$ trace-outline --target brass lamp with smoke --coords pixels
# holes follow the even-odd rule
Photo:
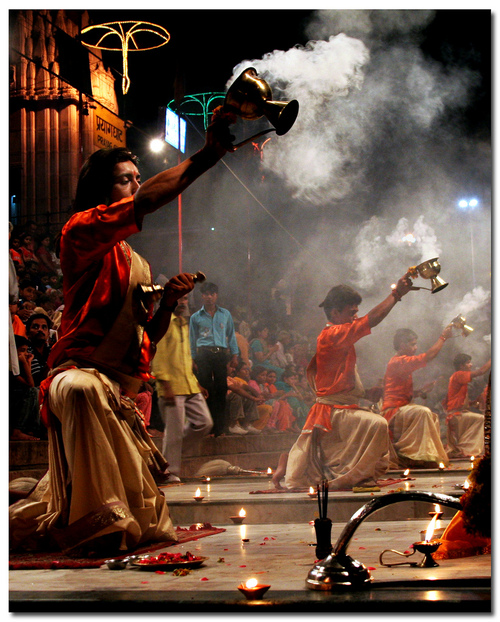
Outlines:
[[[258,75],[255,69],[251,67],[241,73],[228,89],[223,107],[224,111],[233,113],[246,120],[255,120],[264,117],[274,126],[262,131],[231,147],[235,150],[262,135],[274,131],[280,136],[288,132],[293,125],[297,117],[300,105],[296,99],[289,102],[276,101],[272,100],[272,91],[268,83]]]
[[[420,276],[425,279],[429,279],[431,282],[431,288],[421,287],[412,287],[413,290],[427,289],[433,294],[438,292],[447,287],[448,283],[438,276],[441,269],[441,267],[437,257],[430,260],[428,260],[416,266],[410,267],[407,274],[413,278]]]
[[[459,314],[450,322],[450,325],[460,330],[461,330],[463,336],[466,337],[473,332],[474,329],[467,325],[466,324],[466,318]]]

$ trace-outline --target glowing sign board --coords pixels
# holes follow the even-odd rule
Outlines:
[[[165,140],[171,145],[185,154],[186,130],[186,121],[170,109],[166,107],[165,134]]]

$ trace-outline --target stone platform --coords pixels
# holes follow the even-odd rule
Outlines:
[[[315,562],[315,534],[313,522],[318,515],[317,502],[305,493],[281,493],[249,494],[256,490],[265,490],[272,486],[268,477],[217,477],[203,483],[199,478],[186,479],[182,484],[163,487],[174,523],[185,528],[196,522],[210,522],[226,532],[168,548],[169,552],[189,552],[208,558],[202,566],[185,576],[175,576],[170,572],[160,574],[135,568],[113,571],[106,566],[96,569],[18,570],[9,572],[9,607],[12,612],[124,613],[131,614],[164,613],[270,613],[281,612],[310,614],[316,612],[351,613],[485,613],[491,611],[491,555],[441,561],[435,569],[404,566],[387,567],[380,562],[380,554],[388,548],[404,552],[421,539],[429,523],[429,512],[435,510],[432,504],[419,502],[397,503],[374,513],[358,527],[346,552],[369,569],[373,580],[365,589],[353,590],[340,587],[326,592],[309,589],[304,581]],[[451,496],[464,494],[460,487],[470,472],[468,463],[454,463],[445,471],[410,471],[412,479],[374,493],[329,492],[328,516],[333,520],[332,541],[334,545],[352,515],[373,498],[404,489],[443,493]],[[262,600],[248,601],[236,587],[253,576],[271,587]],[[441,529],[445,527],[455,510],[443,506]],[[233,524],[231,517],[237,515],[242,507],[248,514],[241,525]],[[200,503],[192,499],[197,487],[205,498]]]
[[[267,468],[275,469],[280,455],[292,446],[297,435],[284,433],[241,437],[207,438],[183,455],[182,483],[162,487],[174,524],[184,527],[203,521],[227,530],[223,533],[166,549],[170,552],[190,552],[208,557],[204,565],[186,576],[154,573],[128,567],[122,571],[111,571],[105,565],[98,569],[18,570],[9,572],[9,610],[13,612],[132,613],[211,613],[289,612],[309,614],[313,612],[345,612],[438,613],[442,612],[483,613],[490,611],[491,555],[442,561],[438,568],[384,567],[378,561],[383,549],[405,550],[423,537],[433,505],[425,502],[406,501],[385,507],[372,514],[359,527],[349,546],[348,554],[371,569],[373,581],[367,589],[324,592],[307,589],[305,579],[315,560],[315,536],[313,521],[318,515],[318,501],[304,493],[273,492],[274,487],[266,473]],[[328,515],[333,520],[332,539],[333,544],[355,512],[372,499],[403,490],[435,492],[457,497],[463,494],[462,486],[470,472],[470,463],[453,461],[446,470],[412,470],[407,480],[382,488],[380,492],[329,491]],[[21,476],[42,477],[47,467],[47,442],[10,442],[10,479]],[[244,469],[261,471],[261,475],[212,476],[209,483],[194,475],[201,466],[212,459],[221,459]],[[261,601],[247,601],[237,589],[237,585],[254,576],[271,587]],[[443,507],[442,529],[454,514],[453,508]],[[235,525],[230,517],[238,515],[242,507],[247,512],[243,524]],[[385,476],[395,479],[404,477],[402,471],[392,471]],[[204,498],[199,503],[193,498],[198,487]]]

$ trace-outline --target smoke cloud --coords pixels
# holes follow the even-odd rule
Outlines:
[[[299,116],[290,131],[261,145],[258,167],[249,164],[249,146],[224,159],[231,171],[221,170],[211,193],[215,226],[224,226],[228,234],[215,246],[198,244],[192,253],[198,262],[192,270],[201,269],[222,285],[221,302],[231,308],[231,301],[249,296],[245,302],[255,309],[264,309],[272,288],[282,281],[292,302],[295,329],[314,336],[325,323],[319,304],[331,286],[344,282],[356,287],[364,298],[359,311],[363,314],[389,294],[390,286],[412,266],[439,256],[442,278],[450,285],[436,294],[423,290],[409,293],[358,348],[359,370],[367,386],[382,376],[392,351],[392,336],[396,329],[407,325],[418,333],[421,352],[431,346],[451,319],[461,312],[475,331],[471,336],[452,339],[422,377],[451,372],[451,360],[459,350],[469,351],[478,366],[490,356],[491,244],[490,201],[491,148],[489,141],[467,133],[462,117],[482,77],[466,63],[439,62],[423,51],[424,30],[436,16],[433,10],[320,10],[307,25],[308,43],[242,60],[234,68],[227,87],[249,66],[270,84],[275,101],[299,100]],[[479,198],[478,209],[462,211],[456,206],[463,195]],[[193,203],[206,204],[208,192],[200,185],[189,190]],[[431,282],[418,277],[414,285],[430,289]]]

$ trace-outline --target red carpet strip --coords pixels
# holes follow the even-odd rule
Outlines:
[[[85,568],[97,568],[101,566],[107,558],[75,558],[60,552],[23,552],[9,554],[9,569],[13,570],[26,569],[62,569]],[[154,543],[144,546],[120,556],[115,556],[117,560],[131,555],[146,554],[157,550],[175,545],[184,543],[220,533],[225,532],[225,528],[218,528],[214,527],[209,523],[205,523],[200,528],[196,523],[188,528],[175,527],[178,538],[177,542],[172,540]]]

